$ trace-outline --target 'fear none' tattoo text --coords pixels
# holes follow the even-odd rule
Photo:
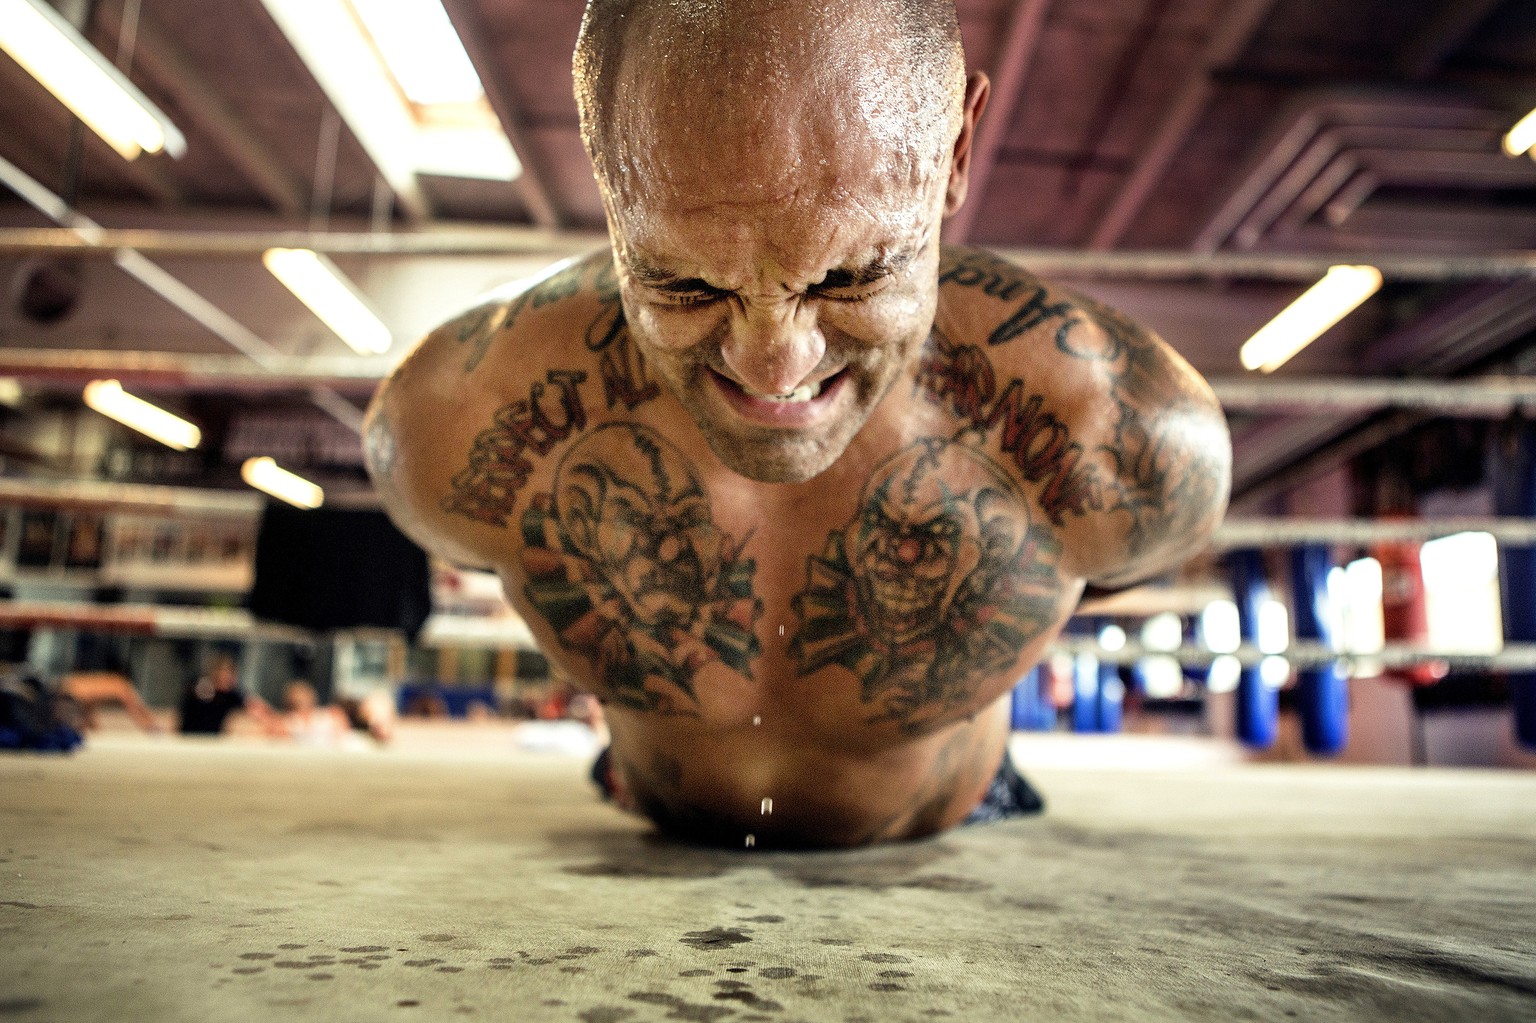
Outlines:
[[[561,458],[550,493],[537,495],[523,517],[525,596],[555,631],[562,646],[588,658],[607,698],[625,708],[668,714],[696,715],[695,676],[709,663],[720,662],[746,676],[759,648],[753,629],[763,607],[751,588],[756,563],[741,556],[743,545],[716,527],[707,493],[683,454],[648,427],[616,422],[587,433]]]

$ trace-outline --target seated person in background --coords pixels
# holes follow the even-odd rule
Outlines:
[[[180,733],[185,734],[214,735],[223,734],[228,717],[238,711],[245,711],[269,734],[282,734],[280,721],[270,706],[258,696],[245,693],[238,684],[238,670],[235,660],[228,655],[221,654],[213,658],[204,674],[187,687],[180,704]]]
[[[145,732],[155,735],[165,730],[146,705],[130,679],[120,673],[103,671],[69,673],[62,676],[58,685],[58,693],[73,700],[78,707],[82,725],[85,730],[94,730],[97,726],[96,710],[102,706],[114,704],[122,707],[133,721]]]
[[[941,220],[965,200],[972,136],[990,90],[985,74],[966,75],[953,0],[589,0],[574,63],[583,136],[603,194],[611,246],[488,302],[430,335],[387,380],[371,407],[366,443],[370,470],[386,507],[405,532],[449,561],[495,570],[543,649],[578,686],[602,701],[613,744],[604,780],[618,801],[680,837],[738,847],[843,846],[927,836],[969,820],[1038,810],[1040,800],[1006,760],[1011,688],[1049,648],[1089,585],[1119,588],[1167,570],[1201,548],[1224,511],[1231,446],[1220,409],[1205,382],[1169,345],[1122,315],[982,250],[940,245]]]
[[[316,690],[307,682],[295,679],[286,686],[283,696],[283,713],[280,726],[288,737],[306,745],[335,746],[350,733],[350,723],[344,711],[337,707],[320,705]]]

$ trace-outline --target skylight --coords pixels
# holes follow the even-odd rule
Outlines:
[[[350,0],[404,94],[414,103],[422,105],[473,103],[483,95],[482,85],[459,38],[439,0]]]

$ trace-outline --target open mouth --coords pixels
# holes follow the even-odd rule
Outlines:
[[[846,368],[818,381],[806,383],[787,394],[772,394],[755,391],[713,370],[711,374],[718,389],[737,413],[747,420],[770,426],[787,427],[807,427],[815,424],[828,414],[847,377]]]

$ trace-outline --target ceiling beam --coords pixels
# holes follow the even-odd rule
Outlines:
[[[1152,134],[1137,165],[1117,191],[1115,201],[1100,220],[1089,240],[1089,248],[1098,251],[1111,250],[1121,241],[1183,147],[1216,93],[1214,72],[1238,60],[1277,0],[1235,0],[1212,32],[1201,55],[1169,105],[1162,120]]]
[[[968,200],[949,219],[943,228],[947,240],[954,244],[963,244],[968,240],[1000,151],[1007,137],[1024,83],[1043,34],[1049,0],[1016,0],[1008,21],[1002,44],[991,71],[992,87],[987,110],[978,128],[972,151],[969,177]]]
[[[494,52],[488,27],[476,6],[463,0],[443,0],[444,6],[480,79],[488,101],[524,170],[516,183],[533,224],[552,231],[559,228],[565,222],[547,186],[547,174],[538,166],[538,155],[522,129],[522,120]]]
[[[300,215],[307,211],[306,193],[296,178],[281,164],[269,147],[259,142],[247,123],[226,104],[195,64],[142,12],[136,26],[135,64],[158,83],[201,129],[217,148],[281,214]],[[121,5],[99,8],[97,16],[105,30],[118,34],[122,29]]]

